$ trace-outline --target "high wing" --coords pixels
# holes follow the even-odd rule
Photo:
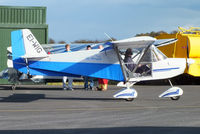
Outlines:
[[[153,44],[154,46],[159,47],[168,45],[176,42],[178,39],[158,39],[160,40],[156,40]]]
[[[88,45],[90,45],[92,49],[98,49],[99,45],[102,45],[104,48],[109,46],[104,43],[67,43],[65,44],[45,44],[41,46],[45,49],[46,52],[51,52],[53,54],[66,52],[64,51],[66,50],[65,47],[66,44],[70,44],[70,47],[71,51],[76,51],[85,50]]]
[[[146,47],[154,43],[156,40],[155,38],[147,36],[143,36],[139,37],[134,37],[122,40],[115,41],[111,42],[114,46],[118,47],[119,49],[122,48],[126,49],[127,48],[135,48],[142,47]]]
[[[116,41],[104,43],[75,43],[57,44],[42,44],[42,46],[46,52],[57,53],[61,53],[65,52],[65,46],[66,44],[70,44],[70,47],[72,51],[76,51],[85,50],[85,49],[89,44],[92,48],[93,49],[98,49],[99,45],[101,45],[105,48],[110,46],[107,44],[114,44],[120,48],[126,48],[135,46],[135,48],[138,47],[146,47],[153,42],[153,46],[154,45],[157,47],[159,47],[171,44],[177,41],[177,39],[163,39],[157,40],[154,38],[146,36],[141,36],[143,37],[135,37],[123,40]]]

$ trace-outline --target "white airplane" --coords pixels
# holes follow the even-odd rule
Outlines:
[[[52,54],[48,55],[31,32],[30,30],[26,29],[14,31],[11,33],[12,55],[13,65],[15,69],[23,73],[34,76],[36,75],[47,76],[71,76],[76,77],[85,76],[97,78],[102,78],[112,80],[119,81],[118,87],[119,86],[125,87],[114,95],[113,97],[128,100],[130,101],[137,97],[137,91],[130,87],[134,84],[140,81],[154,80],[163,79],[168,79],[181,74],[185,72],[184,71],[186,66],[186,60],[182,58],[168,58],[154,46],[159,46],[166,45],[172,43],[176,41],[176,39],[161,40],[157,40],[154,38],[145,36],[143,37],[136,37],[130,38],[123,40],[107,42],[103,45],[108,45],[103,49],[81,50],[68,53],[60,53]],[[160,95],[159,97],[171,98],[173,100],[178,100],[183,93],[182,89],[178,87],[175,87],[171,84],[172,87]],[[132,62],[125,63],[123,59],[124,59],[124,53],[128,48],[132,50]],[[133,69],[129,69],[127,65],[132,65],[135,67]]]

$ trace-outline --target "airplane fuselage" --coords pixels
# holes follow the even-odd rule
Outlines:
[[[29,71],[31,75],[43,75],[45,76],[48,72],[48,76],[50,74],[53,76],[62,76],[72,74],[72,75],[91,76],[89,77],[103,78],[120,81],[124,81],[124,78],[120,64],[117,58],[117,56],[114,50],[112,49],[103,51],[99,49],[95,49],[93,50],[85,50],[73,52],[69,52],[56,54],[52,54],[45,58],[41,58],[40,60],[36,59],[29,59],[28,64],[29,62]],[[173,77],[181,74],[184,72],[186,65],[186,60],[182,58],[168,58],[163,60],[154,62],[151,63],[152,67],[151,68],[151,75],[145,76],[138,76],[138,75],[128,80],[131,81],[142,81],[149,80],[164,79]],[[28,69],[25,66],[24,69]]]

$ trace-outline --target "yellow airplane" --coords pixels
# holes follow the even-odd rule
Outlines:
[[[163,39],[174,38],[178,39],[178,41],[172,44],[165,46],[159,47],[159,48],[167,57],[176,58],[186,58],[187,60],[187,66],[185,70],[185,73],[196,77],[200,77],[200,27],[192,27],[188,29],[183,28],[178,26],[179,30],[176,34],[162,34],[156,37],[158,39]]]

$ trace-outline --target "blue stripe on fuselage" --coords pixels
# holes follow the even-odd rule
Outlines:
[[[173,68],[164,68],[158,69],[154,69],[153,72],[159,72],[166,71],[179,69],[179,67],[175,67]]]
[[[38,69],[29,68],[29,72],[33,75],[37,75],[50,76],[63,76],[76,77],[80,77],[80,75],[76,75],[65,73],[61,72],[63,73],[51,71],[46,70]]]
[[[79,63],[71,62],[57,62],[39,61],[29,61],[29,67],[33,69],[38,69],[42,70],[55,72],[62,73],[66,73],[78,75],[85,76],[100,78],[102,78],[119,81],[124,81],[123,73],[119,64],[112,64],[94,63],[85,63],[77,62]],[[33,75],[39,75],[37,74],[30,70],[30,74]],[[43,72],[40,72],[40,76],[41,74]]]

